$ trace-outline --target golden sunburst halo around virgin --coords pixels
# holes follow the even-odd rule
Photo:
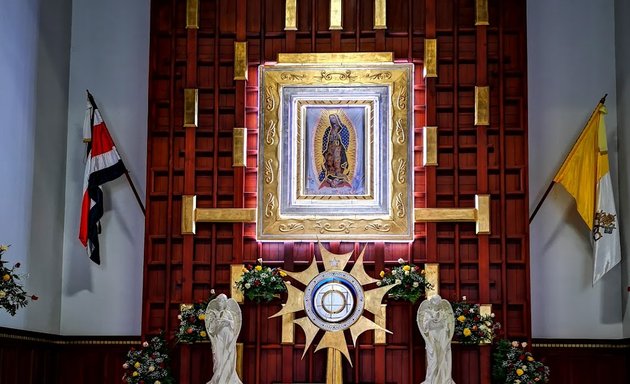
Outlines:
[[[363,315],[366,310],[379,318],[382,298],[395,284],[380,287],[365,291],[362,287],[380,281],[369,276],[365,271],[363,263],[364,247],[349,273],[343,271],[353,253],[337,254],[330,252],[318,243],[325,271],[320,272],[315,256],[307,269],[301,272],[284,271],[291,278],[307,287],[303,290],[287,283],[288,298],[284,307],[270,318],[301,311],[305,311],[306,315],[293,321],[304,330],[306,341],[302,359],[321,328],[325,332],[314,351],[330,348],[340,351],[352,366],[344,333],[348,329],[354,346],[361,333],[370,330],[380,330],[391,333]]]

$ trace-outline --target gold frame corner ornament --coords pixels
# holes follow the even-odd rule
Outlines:
[[[194,88],[184,88],[184,120],[183,127],[198,127],[198,89]]]
[[[284,30],[297,30],[297,0],[286,0],[285,5],[285,25]]]
[[[437,131],[438,128],[435,126],[427,126],[423,128],[423,166],[437,166],[438,164]]]
[[[475,86],[475,96],[474,125],[479,126],[485,126],[489,125],[490,112],[489,110],[490,106],[489,93],[489,86]]]
[[[233,128],[233,167],[246,167],[247,157],[247,128]]]
[[[374,29],[387,29],[386,20],[386,0],[374,0]]]
[[[475,3],[476,3],[475,24],[476,26],[489,25],[488,0],[476,0]]]
[[[424,41],[424,63],[423,74],[425,78],[432,77],[438,77],[437,66],[437,39],[432,39],[426,38]]]
[[[247,42],[242,42],[234,41],[234,80],[248,80],[248,71],[247,48]]]
[[[187,0],[186,15],[186,29],[199,29],[199,0]]]

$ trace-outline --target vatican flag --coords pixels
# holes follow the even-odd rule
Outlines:
[[[593,285],[608,271],[620,262],[621,258],[618,222],[610,173],[604,115],[608,112],[601,101],[596,108],[574,146],[554,178],[554,182],[562,184],[567,191],[573,196],[576,202],[578,212],[591,231],[594,258],[593,279]]]

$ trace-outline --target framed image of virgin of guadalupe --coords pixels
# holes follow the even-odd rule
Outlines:
[[[322,56],[316,54],[281,55],[277,65],[264,65],[259,68],[259,129],[257,239],[262,241],[329,240],[354,240],[411,241],[413,237],[413,141],[413,110],[413,64],[392,64],[390,54],[374,54],[378,60],[389,56],[390,61],[366,62],[354,60],[352,55],[345,54],[339,59],[333,54]],[[304,58],[313,58],[316,63],[311,64]]]

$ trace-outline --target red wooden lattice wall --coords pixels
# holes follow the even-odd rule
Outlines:
[[[254,263],[257,257],[288,270],[303,270],[315,251],[312,243],[256,243],[254,224],[197,224],[197,235],[181,235],[181,195],[197,195],[197,206],[211,208],[256,207],[258,64],[275,60],[279,52],[392,51],[396,61],[415,63],[415,207],[473,207],[475,194],[491,194],[491,235],[476,236],[474,223],[416,224],[416,237],[412,244],[368,243],[365,269],[374,275],[401,257],[417,263],[439,262],[441,295],[451,301],[466,295],[469,301],[491,303],[507,337],[530,337],[528,240],[525,0],[489,0],[490,26],[475,26],[475,0],[387,0],[387,30],[373,30],[374,0],[343,0],[343,31],[328,30],[329,0],[297,0],[298,31],[284,31],[284,0],[200,0],[199,29],[186,29],[186,0],[152,0],[151,26],[150,97],[146,242],[144,280],[143,335],[166,330],[172,335],[178,324],[179,305],[207,298],[210,288],[229,293],[231,263]],[[307,353],[303,361],[304,334],[297,329],[295,345],[280,345],[280,319],[267,319],[280,308],[280,302],[267,305],[243,304],[244,383],[299,382],[324,382],[326,353]],[[388,303],[387,328],[393,331],[386,346],[373,346],[373,332],[365,333],[351,352],[355,366],[344,365],[345,382],[409,383],[422,381],[424,374],[424,345],[415,325],[415,305]],[[175,363],[180,382],[206,382],[212,374],[210,345],[179,346]],[[454,380],[459,383],[486,382],[489,372],[483,362],[489,351],[478,348],[455,346]],[[422,126],[438,126],[438,167],[422,167]],[[490,126],[474,126],[474,87],[490,85]],[[247,168],[232,168],[232,128],[248,127]],[[183,128],[184,88],[199,88],[199,128]],[[438,78],[422,78],[424,38],[438,38]],[[248,41],[249,81],[233,81],[234,41]],[[363,243],[327,243],[332,251],[359,250]]]

